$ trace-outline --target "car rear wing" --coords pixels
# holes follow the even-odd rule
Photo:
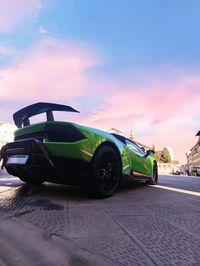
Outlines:
[[[15,125],[19,128],[23,127],[21,126],[26,126],[30,125],[30,121],[29,118],[36,115],[47,112],[46,113],[47,121],[54,121],[53,111],[57,111],[76,112],[80,112],[69,106],[58,104],[50,103],[40,102],[28,106],[22,109],[21,109],[13,114],[13,118]]]

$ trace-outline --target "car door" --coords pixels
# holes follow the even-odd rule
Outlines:
[[[127,139],[126,138],[125,142],[128,149],[131,163],[133,172],[139,177],[140,175],[138,174],[141,174],[148,176],[150,175],[150,164],[148,158],[145,157],[146,153],[137,145],[131,141]],[[143,176],[141,175],[141,179]]]

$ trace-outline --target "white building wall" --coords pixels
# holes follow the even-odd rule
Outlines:
[[[16,127],[14,125],[5,123],[0,123],[0,150],[2,146],[7,143],[13,141],[14,137],[14,132],[16,129]]]
[[[180,165],[177,163],[158,163],[158,173],[161,174],[172,174],[173,172],[180,171]]]
[[[172,161],[173,159],[174,161],[174,149],[172,147],[168,146],[166,146],[167,149],[170,155]]]

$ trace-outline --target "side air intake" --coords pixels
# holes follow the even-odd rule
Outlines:
[[[45,134],[49,141],[56,142],[74,142],[79,141],[85,138],[81,132],[73,126],[71,125],[58,125],[50,124],[45,126]]]

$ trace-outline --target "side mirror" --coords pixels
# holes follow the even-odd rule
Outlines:
[[[155,151],[153,150],[147,150],[145,157],[151,156],[151,155],[155,154]]]

